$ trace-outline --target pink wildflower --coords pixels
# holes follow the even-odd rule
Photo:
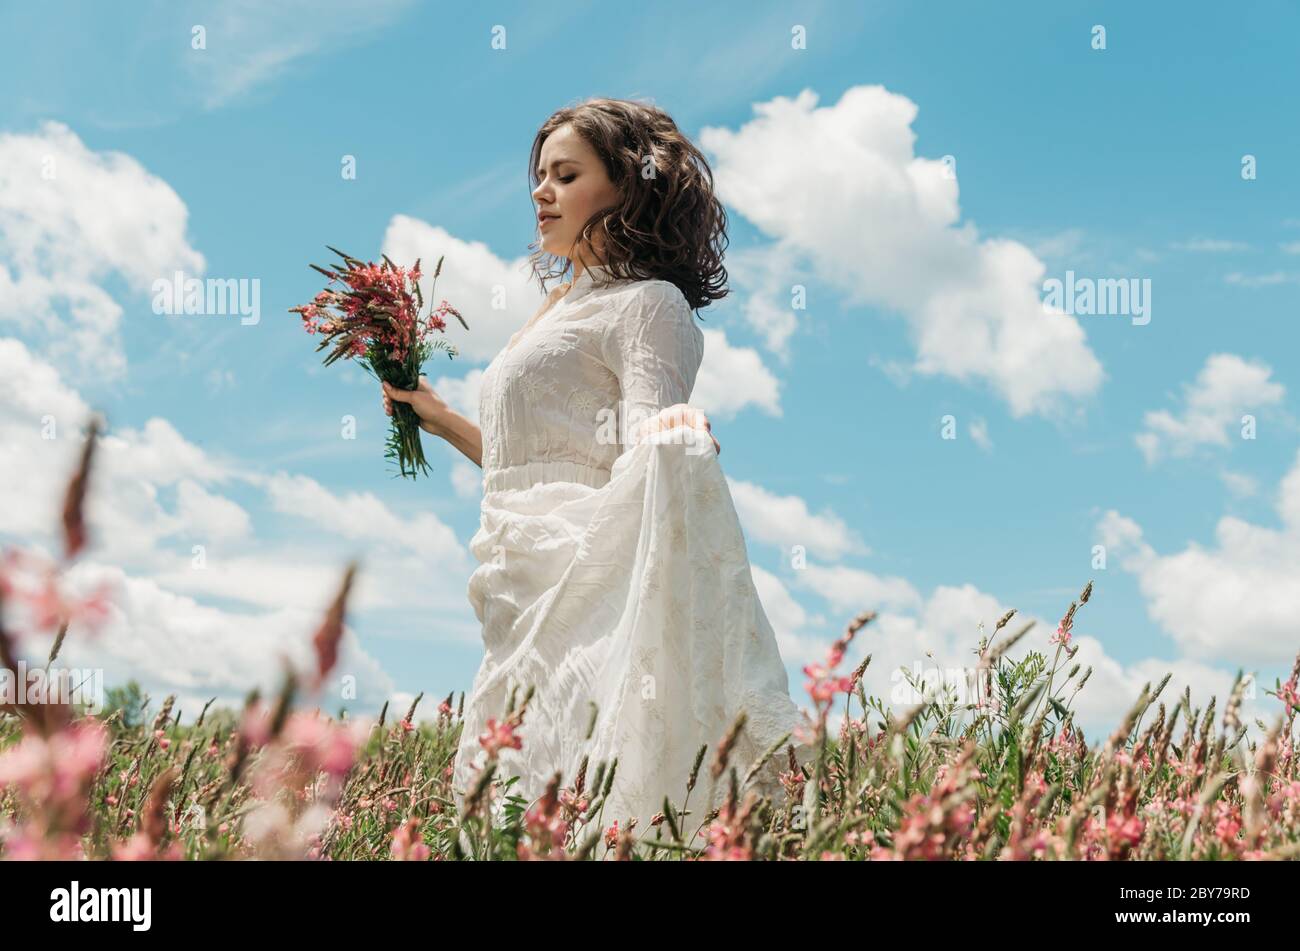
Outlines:
[[[522,749],[522,740],[514,731],[517,724],[508,720],[499,724],[494,718],[489,718],[487,722],[487,729],[479,738],[480,745],[488,751],[488,756],[497,756],[500,750],[508,748],[517,749]]]
[[[403,861],[424,861],[428,859],[431,853],[431,849],[423,840],[420,833],[419,820],[412,816],[396,830],[393,836],[391,848],[391,855],[394,860]]]

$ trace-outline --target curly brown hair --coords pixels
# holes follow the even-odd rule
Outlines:
[[[606,98],[595,98],[558,110],[543,123],[534,140],[529,159],[530,193],[539,183],[537,169],[544,140],[560,128],[570,124],[602,159],[609,179],[622,195],[622,203],[593,215],[585,224],[578,240],[579,247],[593,248],[592,235],[600,233],[605,265],[616,278],[666,280],[677,286],[693,309],[703,308],[729,294],[721,256],[727,245],[725,209],[714,193],[712,172],[702,152],[680,131],[672,118],[657,106],[645,102]],[[567,259],[543,252],[537,241],[530,244],[533,271],[545,287],[546,279],[563,276],[571,266]],[[642,174],[648,155],[654,167],[650,178]]]

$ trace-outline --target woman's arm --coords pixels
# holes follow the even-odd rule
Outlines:
[[[683,426],[702,430],[708,434],[717,452],[721,451],[717,440],[711,433],[711,424],[703,412],[687,404],[703,358],[703,335],[696,325],[689,304],[677,288],[664,281],[642,282],[633,294],[620,302],[620,309],[606,325],[601,342],[602,358],[619,382],[630,432],[619,434],[621,445],[627,448],[653,432]]]
[[[421,376],[417,390],[407,391],[394,388],[387,383],[382,384],[384,411],[390,416],[393,411],[392,402],[404,402],[410,404],[420,421],[420,428],[424,431],[444,439],[474,463],[482,467],[482,436],[478,425],[453,409],[435,392],[426,377]]]
[[[480,427],[465,416],[446,406],[433,420],[427,423],[422,422],[421,428],[430,433],[441,437],[481,468],[482,464],[482,437]]]

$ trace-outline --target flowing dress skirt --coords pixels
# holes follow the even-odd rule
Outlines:
[[[502,750],[497,777],[520,776],[512,792],[534,801],[558,769],[564,786],[573,782],[584,754],[589,757],[588,787],[598,762],[618,759],[615,778],[602,814],[605,827],[637,817],[637,835],[644,835],[667,794],[679,808],[699,747],[709,745],[689,806],[697,821],[725,797],[726,777],[718,782],[711,802],[709,769],[716,747],[740,710],[748,717],[730,760],[742,779],[759,755],[806,720],[789,695],[787,672],[754,586],[742,530],[714,448],[707,437],[680,428],[653,435],[616,458],[608,482],[599,488],[564,479],[484,494],[480,527],[470,545],[480,564],[469,579],[469,598],[483,627],[485,655],[464,710],[464,725],[452,779],[458,806],[472,787],[485,754],[478,741],[490,717],[502,721],[512,688],[520,702],[530,684],[536,688],[519,730],[523,748]],[[777,773],[789,768],[785,745],[751,783],[752,788],[783,802]],[[788,740],[801,764],[812,755],[801,732]]]

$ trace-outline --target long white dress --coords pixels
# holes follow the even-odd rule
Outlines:
[[[521,726],[522,749],[501,752],[499,777],[520,776],[513,792],[534,801],[557,769],[572,784],[584,754],[589,756],[588,784],[599,761],[619,761],[603,815],[604,826],[637,817],[637,835],[646,833],[666,794],[679,807],[698,748],[710,746],[689,804],[698,824],[706,806],[721,804],[726,777],[708,802],[713,751],[740,709],[748,719],[731,759],[742,779],[763,750],[806,720],[789,695],[787,671],[754,586],[741,526],[712,442],[701,432],[678,429],[640,440],[635,424],[669,405],[688,402],[703,355],[704,337],[683,294],[667,280],[614,281],[606,268],[584,270],[566,294],[491,361],[482,378],[479,414],[483,446],[482,524],[469,545],[480,563],[469,580],[469,599],[482,626],[485,654],[467,700],[452,784],[458,806],[472,787],[485,754],[479,742],[489,717],[503,720],[512,687],[520,701],[531,683],[536,689]],[[789,768],[785,746],[752,785],[781,801],[777,772]],[[789,740],[800,763],[811,756],[800,731]]]

